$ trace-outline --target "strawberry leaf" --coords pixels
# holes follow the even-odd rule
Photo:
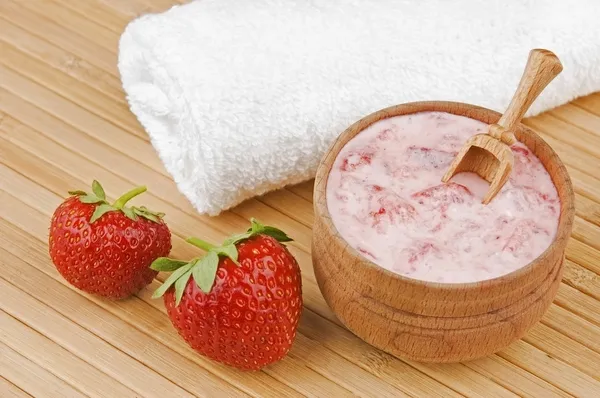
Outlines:
[[[248,231],[256,234],[257,233],[265,227],[254,218],[251,218],[251,227]]]
[[[247,231],[255,235],[262,234],[270,236],[274,238],[280,242],[288,242],[293,240],[286,235],[283,231],[277,228],[269,226],[266,226],[257,221],[256,219],[252,218],[251,221],[251,228]]]
[[[131,208],[127,207],[123,207],[121,210],[128,218],[134,221],[136,221],[137,220],[137,216]]]
[[[96,180],[94,180],[92,184],[92,190],[95,195],[99,198],[103,200],[107,199],[106,198],[105,192],[103,188],[100,183]]]
[[[146,207],[144,206],[140,206],[139,209],[140,210],[144,213],[150,214],[160,218],[161,217],[162,217],[166,214],[164,213],[152,211]]]
[[[193,271],[193,276],[196,283],[200,289],[204,292],[208,294],[210,291],[215,280],[219,261],[218,255],[213,251],[209,251],[206,256],[196,262]]]
[[[150,267],[151,269],[162,272],[172,272],[189,263],[183,261],[175,260],[165,257],[160,257],[153,261]]]
[[[160,213],[151,211],[145,207],[143,206],[141,207],[131,207],[132,211],[137,215],[147,219],[154,222],[159,223],[161,218],[164,216],[164,213]]]
[[[233,244],[235,244],[241,241],[249,238],[252,236],[252,232],[249,230],[250,231],[244,233],[232,235],[231,237],[227,239],[223,242],[223,246],[227,246]]]
[[[86,203],[90,204],[104,202],[104,200],[92,194],[87,194],[84,196],[80,196],[79,199],[82,203]]]
[[[178,306],[181,300],[186,287],[189,280],[192,274],[192,269],[190,269],[181,276],[175,283],[175,295],[176,301],[175,306]]]
[[[282,242],[289,242],[294,240],[287,236],[285,232],[276,228],[268,226],[264,226],[261,232],[260,233],[270,236],[276,239],[277,241]]]
[[[132,206],[127,208],[125,204],[134,197],[146,191],[146,186],[137,187],[124,194],[111,205],[106,200],[106,195],[103,187],[96,179],[92,183],[92,193],[87,193],[81,190],[68,191],[70,195],[77,196],[82,203],[91,204],[96,204],[100,205],[96,208],[91,222],[95,221],[108,211],[117,210],[122,211],[125,216],[134,221],[138,220],[138,215],[154,222],[160,223],[160,219],[165,215],[164,213],[156,212],[150,210],[143,206],[139,207]]]
[[[229,258],[238,266],[240,266],[239,262],[237,261],[238,257],[238,252],[236,247],[235,244],[231,243],[231,244],[224,245],[219,247],[215,247],[209,250],[220,256],[225,256]]]
[[[264,225],[257,221],[256,219],[252,218],[251,221],[251,226],[245,233],[237,234],[233,235],[227,239],[223,243],[223,247],[233,244],[234,245],[244,240],[260,234],[271,236],[280,242],[288,242],[293,241],[286,233],[279,229],[274,227]]]
[[[151,221],[156,222],[154,223],[158,223],[160,222],[159,218],[151,214],[147,213],[141,213],[140,216]]]
[[[102,204],[98,206],[97,206],[94,211],[90,220],[90,224],[94,222],[100,218],[105,214],[108,212],[118,210],[107,204]]]
[[[233,244],[229,244],[223,246],[212,249],[212,251],[216,252],[219,255],[221,255],[229,257],[232,261],[238,265],[240,264],[237,262],[238,256],[238,252],[236,246]]]
[[[156,299],[157,298],[162,297],[167,290],[182,276],[191,269],[194,263],[192,262],[179,268],[173,272],[157,290],[153,293],[152,298]]]

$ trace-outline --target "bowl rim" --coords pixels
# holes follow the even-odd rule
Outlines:
[[[488,124],[495,123],[501,117],[500,113],[483,107],[466,103],[450,101],[417,101],[395,105],[373,112],[350,125],[332,142],[319,163],[315,178],[313,197],[315,217],[320,217],[324,227],[337,244],[343,245],[355,264],[360,264],[397,281],[440,291],[471,290],[479,290],[512,282],[528,276],[538,264],[547,263],[554,250],[557,243],[564,242],[565,246],[571,234],[575,211],[573,186],[566,168],[554,150],[532,129],[519,122],[515,135],[527,134],[544,146],[549,154],[547,162],[557,164],[555,175],[551,177],[561,200],[561,206],[557,233],[547,248],[537,257],[526,265],[508,273],[489,279],[471,282],[451,283],[429,281],[411,278],[391,271],[376,264],[364,256],[349,244],[340,234],[334,224],[328,209],[326,192],[330,171],[341,149],[353,138],[368,127],[384,119],[397,116],[427,112],[445,112],[478,120]],[[563,186],[564,194],[558,189],[557,180]],[[477,116],[487,116],[489,120],[484,120]]]

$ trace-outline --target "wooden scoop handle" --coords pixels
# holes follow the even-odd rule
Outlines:
[[[557,56],[549,50],[541,49],[533,49],[530,53],[526,66],[518,87],[507,109],[496,125],[490,126],[489,134],[501,140],[507,144],[511,145],[516,142],[513,132],[515,127],[521,120],[526,112],[534,101],[548,84],[563,70],[563,66]]]

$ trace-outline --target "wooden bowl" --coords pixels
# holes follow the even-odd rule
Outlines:
[[[494,279],[478,282],[454,284],[421,281],[398,275],[371,262],[347,244],[334,226],[327,206],[326,187],[331,168],[342,147],[355,136],[373,123],[390,117],[426,111],[439,111],[464,116],[490,124],[497,122],[501,115],[491,110],[468,104],[449,102],[418,102],[398,105],[373,113],[352,125],[338,137],[322,160],[316,175],[314,194],[315,220],[313,230],[312,255],[316,278],[324,298],[337,316],[357,336],[378,348],[398,357],[425,362],[456,362],[476,359],[496,352],[523,336],[542,316],[553,300],[561,280],[565,249],[571,232],[574,215],[574,196],[571,182],[565,167],[550,146],[531,130],[522,124],[518,126],[515,136],[538,157],[549,173],[557,189],[561,204],[558,232],[552,244],[538,258],[521,269]]]

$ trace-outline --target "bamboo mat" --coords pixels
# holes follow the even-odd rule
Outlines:
[[[312,214],[312,186],[310,182],[248,201],[216,219],[198,215],[176,188],[150,145],[148,138],[126,106],[116,68],[118,36],[128,21],[140,13],[162,10],[172,5],[172,0],[0,0],[0,268],[0,397],[185,397],[290,396],[341,397],[353,395],[379,397],[515,397],[600,397],[600,176],[600,94],[591,95],[527,121],[559,154],[568,168],[576,189],[577,215],[568,251],[564,279],[555,302],[541,321],[522,339],[496,355],[465,364],[427,365],[399,360],[369,346],[344,329],[326,305],[316,285],[310,258]],[[150,187],[142,202],[167,213],[166,220],[174,232],[172,256],[189,259],[196,252],[182,240],[192,234],[214,242],[247,227],[250,216],[283,228],[296,240],[291,249],[302,266],[305,306],[296,343],[286,359],[258,373],[238,372],[197,355],[180,340],[166,316],[162,301],[149,298],[158,281],[129,301],[107,302],[81,293],[68,286],[48,260],[47,237],[50,215],[70,189],[86,189],[94,177],[102,182],[112,198],[140,183]]]

